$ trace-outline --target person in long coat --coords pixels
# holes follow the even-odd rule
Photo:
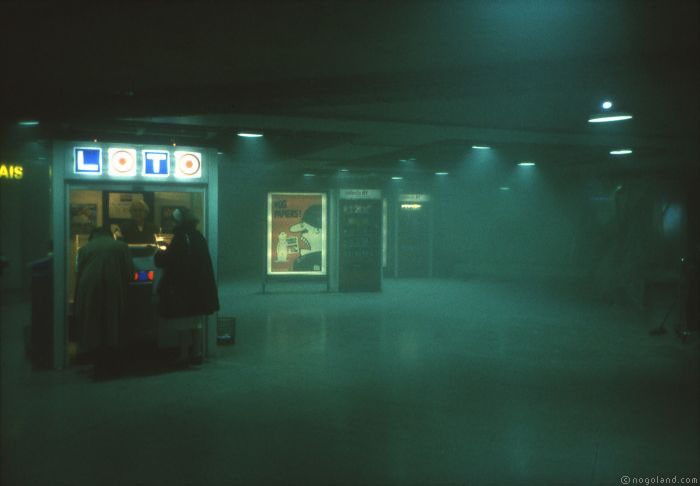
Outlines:
[[[97,228],[92,231],[88,243],[78,251],[78,261],[75,298],[75,311],[79,332],[79,344],[82,352],[92,354],[95,358],[96,372],[102,372],[104,367],[112,366],[117,353],[124,343],[120,333],[121,324],[126,312],[128,283],[133,273],[133,265],[128,246],[124,243],[113,238],[108,228]]]
[[[159,302],[159,314],[168,320],[168,324],[177,330],[180,348],[179,363],[190,361],[194,363],[201,363],[203,358],[202,351],[202,331],[204,317],[219,310],[219,300],[210,253],[205,238],[197,229],[198,221],[189,209],[179,208],[173,212],[173,218],[176,222],[173,239],[167,249],[155,254],[154,259],[156,266],[164,269],[158,288]]]

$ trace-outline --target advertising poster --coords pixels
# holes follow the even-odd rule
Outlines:
[[[267,271],[268,275],[326,275],[326,195],[321,193],[268,193],[268,234]]]
[[[80,204],[72,203],[70,206],[70,214],[71,234],[89,234],[97,225],[97,204]]]
[[[135,193],[121,193],[111,192],[109,195],[109,219],[131,219],[130,209],[132,201],[137,200],[144,200],[143,194]]]

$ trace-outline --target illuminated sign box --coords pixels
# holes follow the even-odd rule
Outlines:
[[[79,177],[90,176],[100,176],[104,174],[115,179],[149,179],[172,180],[173,176],[177,179],[183,180],[192,179],[201,179],[206,177],[203,167],[203,160],[200,152],[182,150],[173,152],[165,148],[143,148],[139,150],[127,146],[97,147],[73,147],[73,173]],[[103,170],[102,150],[106,150],[105,169]]]
[[[381,191],[377,189],[340,189],[340,199],[381,199]]]
[[[182,151],[175,151],[175,162],[176,168],[175,173],[175,177],[180,178],[200,178],[202,174],[201,153]]]
[[[136,167],[137,163],[136,156],[136,150],[125,148],[108,148],[108,154],[109,164],[108,173],[110,176],[125,177],[131,177],[136,175]]]
[[[424,194],[402,194],[398,197],[400,202],[414,203],[429,202],[430,200],[430,195]]]
[[[102,174],[102,149],[91,147],[87,148],[77,147],[74,150],[74,170],[75,174],[86,175],[98,175]]]
[[[170,174],[170,155],[167,151],[149,150],[142,150],[143,170],[142,174],[147,177],[168,177]]]

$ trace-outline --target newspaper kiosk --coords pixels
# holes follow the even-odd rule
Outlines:
[[[173,345],[174,334],[169,332],[156,315],[154,295],[160,273],[153,263],[153,254],[171,238],[174,225],[172,213],[176,207],[189,207],[199,219],[199,228],[207,239],[215,273],[217,269],[218,213],[218,189],[217,154],[214,149],[121,143],[71,142],[55,142],[53,151],[52,210],[52,224],[54,244],[54,282],[53,367],[60,370],[68,365],[70,338],[68,316],[74,299],[77,252],[87,241],[91,230],[98,226],[109,226],[116,237],[120,237],[122,229],[131,221],[130,209],[136,200],[147,209],[146,226],[153,229],[153,242],[129,244],[135,271],[131,282],[127,329],[130,339],[151,342],[161,347]],[[210,315],[203,326],[204,356],[211,356],[216,351],[216,317]]]

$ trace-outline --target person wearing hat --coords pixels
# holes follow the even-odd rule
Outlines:
[[[180,352],[177,364],[193,363],[198,364],[203,361],[202,332],[204,317],[219,310],[219,299],[211,259],[206,240],[197,227],[198,221],[191,211],[185,208],[179,208],[172,212],[176,224],[173,238],[167,249],[157,252],[154,256],[155,266],[165,269],[157,290],[159,297],[158,309],[160,316],[166,319],[166,323],[177,330]]]
[[[132,220],[120,225],[121,233],[125,242],[131,244],[156,244],[155,234],[158,232],[154,224],[146,219],[150,212],[148,205],[142,199],[134,199],[129,207]]]
[[[322,229],[322,205],[312,205],[307,208],[302,217],[302,221],[290,227],[290,232],[301,233],[300,257],[295,260],[291,268],[295,271],[322,271],[322,261],[323,236]]]

